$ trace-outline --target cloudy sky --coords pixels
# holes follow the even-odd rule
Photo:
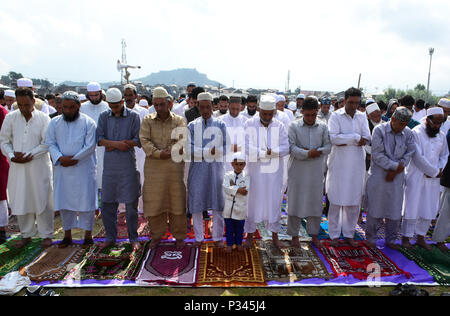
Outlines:
[[[74,81],[111,81],[121,79],[116,69],[116,62],[121,56],[121,40],[126,38],[128,63],[144,67],[132,73],[133,78],[143,77],[154,72],[179,68],[193,68],[228,86],[260,88],[284,89],[289,69],[291,72],[291,89],[320,90],[340,91],[357,84],[358,76],[362,72],[362,86],[374,94],[390,87],[405,89],[427,81],[429,61],[428,49],[433,46],[436,50],[433,60],[431,88],[435,94],[444,94],[450,91],[450,26],[448,19],[450,4],[449,0],[363,0],[334,1],[330,0],[300,1],[288,0],[169,0],[129,0],[125,1],[99,0],[28,0],[22,2],[2,1],[0,12],[0,36],[2,40],[0,59],[0,75],[12,70],[34,78],[48,78],[51,82]]]

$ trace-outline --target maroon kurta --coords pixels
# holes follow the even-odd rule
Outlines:
[[[7,188],[9,169],[9,162],[7,158],[0,152],[0,201],[8,200],[7,199]],[[0,105],[0,130],[1,128],[4,120],[8,112],[4,107]]]

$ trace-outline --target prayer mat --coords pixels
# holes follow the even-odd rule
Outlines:
[[[312,247],[310,243],[302,242],[300,249],[292,247],[285,242],[281,242],[283,246],[281,250],[274,247],[273,243],[270,241],[259,241],[257,244],[262,258],[264,270],[268,281],[288,282],[293,283],[305,279],[331,279],[331,275]]]
[[[98,246],[93,246],[86,255],[84,260],[73,268],[64,279],[65,280],[79,281],[86,280],[96,280],[100,281],[107,280],[129,280],[134,281],[142,263],[148,243],[142,244],[142,248],[138,251],[134,252],[130,243],[122,243],[115,246],[102,249]]]
[[[226,253],[225,248],[216,248],[214,243],[204,244],[201,249],[198,277],[198,286],[232,287],[235,286],[266,286],[266,284],[259,254],[255,247],[241,251],[234,250],[232,253]]]
[[[18,249],[14,244],[21,239],[13,239],[8,241],[4,244],[0,246],[0,278],[11,272],[18,271],[22,268],[26,266],[36,258],[43,250],[40,246],[42,239],[33,239],[32,242],[22,249]]]
[[[319,237],[318,235],[319,240],[328,240],[330,239],[328,229],[328,221],[326,217],[322,217],[322,222],[320,226]],[[361,241],[365,240],[365,234],[364,229],[358,226],[354,228],[356,229],[355,233],[354,240],[359,241]],[[342,233],[340,239],[345,239]],[[361,236],[361,231],[363,234],[363,236]]]
[[[212,225],[213,227],[212,215],[210,215],[211,219],[208,221],[204,221],[204,240],[207,241],[211,241],[212,239]],[[186,238],[191,240],[195,239],[195,233],[193,227],[194,226],[191,226]],[[258,229],[253,237],[256,241],[262,238],[260,233]],[[226,233],[224,230],[224,237],[226,237]],[[167,239],[168,240],[174,239],[172,238],[174,237]],[[169,232],[168,235],[172,236]]]
[[[60,280],[67,272],[69,264],[77,264],[82,260],[86,250],[81,248],[79,245],[72,245],[63,249],[59,249],[57,245],[54,245],[40,254],[35,260],[24,269],[25,274],[34,282],[40,282],[47,281],[54,282]]]
[[[413,261],[428,272],[435,279],[438,284],[445,286],[450,286],[450,253],[444,253],[434,246],[432,246],[432,251],[428,251],[419,246],[416,246],[412,249],[407,249],[402,247],[400,251],[404,255],[409,259]]]
[[[126,214],[121,212],[118,216],[118,229],[117,227],[118,234],[117,239],[121,240],[128,239],[128,229],[126,221]],[[148,224],[148,220],[145,218],[143,214],[139,214],[138,223],[138,233],[139,237],[148,237],[150,236],[150,232]],[[94,238],[105,238],[106,236],[106,231],[104,227],[101,230]]]
[[[330,265],[336,277],[343,276],[349,276],[351,275],[360,280],[366,280],[373,271],[369,271],[368,267],[372,264],[377,264],[380,269],[380,277],[384,277],[404,274],[410,279],[410,274],[402,270],[393,262],[388,258],[378,249],[373,249],[365,245],[365,242],[360,242],[358,247],[354,248],[349,246],[344,246],[332,247],[328,242],[323,242],[323,247],[319,249]]]
[[[284,215],[281,218],[281,228],[279,233],[278,236],[280,240],[291,240],[293,236],[289,236],[287,233],[288,229],[288,216]],[[265,224],[261,223],[256,225],[260,234],[262,240],[272,240],[272,232],[268,231]],[[303,221],[301,227],[300,225],[299,237],[300,241],[307,242],[311,241],[312,239],[309,235],[306,230],[306,221]]]
[[[198,263],[200,250],[195,248],[190,245],[186,245],[183,249],[179,250],[175,247],[175,244],[165,244],[160,246],[155,250],[150,250],[145,260],[141,270],[136,278],[136,282],[142,284],[163,284],[172,285],[193,286],[196,284],[197,278]]]

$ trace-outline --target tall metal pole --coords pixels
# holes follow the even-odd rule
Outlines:
[[[429,102],[430,86],[431,72],[432,62],[432,58],[435,50],[434,48],[430,48],[429,50],[430,58],[430,62],[428,78],[427,91],[427,96],[426,100],[427,104]]]

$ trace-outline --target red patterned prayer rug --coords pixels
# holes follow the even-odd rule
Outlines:
[[[372,272],[368,270],[370,264],[377,264],[380,268],[380,277],[393,276],[403,274],[410,278],[410,274],[402,270],[378,249],[373,249],[365,245],[365,242],[360,242],[358,247],[354,248],[349,246],[344,246],[332,247],[328,242],[324,242],[323,247],[319,249],[330,265],[336,277],[343,276],[349,276],[351,275],[360,280],[366,280]]]
[[[261,260],[258,252],[255,247],[241,251],[234,250],[232,253],[226,253],[225,248],[217,248],[214,243],[207,243],[202,246],[198,276],[198,286],[231,287],[236,286],[261,287],[266,286]]]
[[[126,213],[122,213],[118,215],[118,230],[117,228],[118,234],[117,239],[128,239],[128,230],[126,220]],[[149,237],[150,233],[149,227],[148,224],[148,220],[141,214],[139,214],[138,223],[138,233],[139,237]],[[106,236],[106,232],[104,226],[99,233],[94,237],[97,238],[105,238]]]
[[[195,286],[197,278],[198,263],[199,257],[199,250],[187,244],[183,249],[177,249],[174,244],[163,244],[155,250],[150,250],[135,282],[142,284],[163,284],[189,286]]]

